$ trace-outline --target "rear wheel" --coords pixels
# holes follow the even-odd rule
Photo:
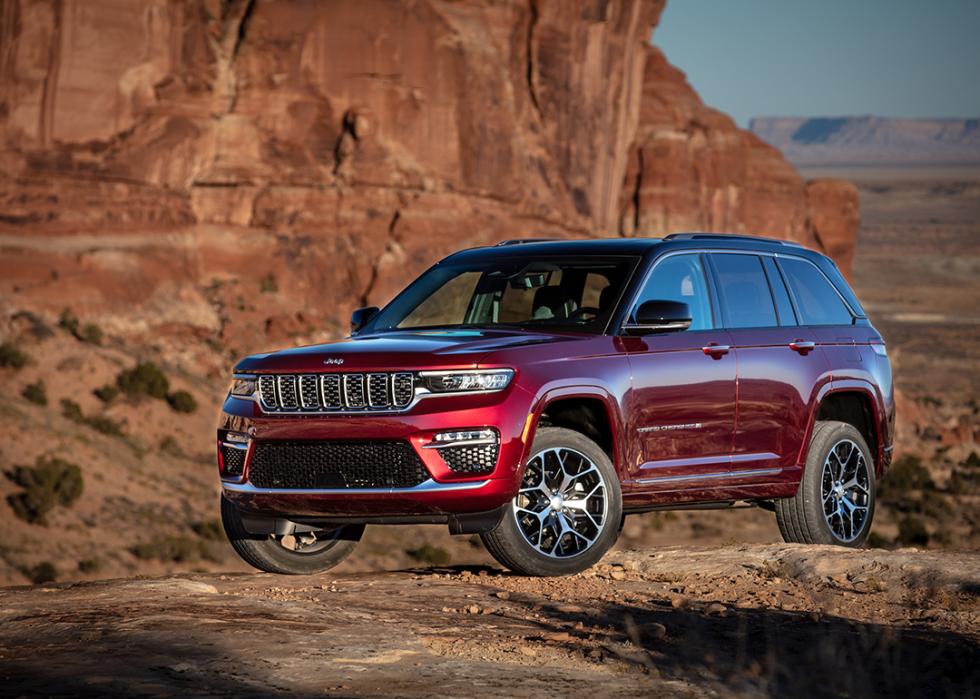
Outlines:
[[[364,525],[349,525],[330,530],[319,530],[282,536],[251,534],[244,528],[238,508],[222,496],[221,503],[222,522],[229,541],[236,552],[245,562],[262,571],[281,574],[313,574],[325,571],[337,565],[351,553],[363,534]]]
[[[524,575],[553,576],[577,573],[594,565],[616,541],[622,516],[622,501],[619,481],[609,457],[592,441],[580,433],[565,428],[543,427],[537,433],[519,491],[496,528],[480,536],[490,554],[505,567]]]
[[[873,460],[864,438],[853,425],[837,421],[820,421],[815,426],[811,440],[802,480],[795,497],[776,500],[776,518],[784,540],[793,543],[814,543],[858,547],[864,544],[870,531],[875,509],[876,487]]]

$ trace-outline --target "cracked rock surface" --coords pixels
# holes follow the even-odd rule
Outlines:
[[[860,551],[786,545],[749,545],[720,548],[676,548],[618,552],[585,574],[559,579],[520,578],[492,568],[453,568],[296,578],[268,575],[198,575],[0,590],[0,679],[7,695],[170,695],[501,696],[786,696],[969,696],[980,679],[980,555],[951,553]]]

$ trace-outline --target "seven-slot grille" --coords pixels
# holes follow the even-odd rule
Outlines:
[[[413,400],[415,390],[413,374],[408,372],[319,374],[305,375],[260,375],[258,379],[258,392],[263,410],[267,412],[324,412],[395,411],[407,408]]]

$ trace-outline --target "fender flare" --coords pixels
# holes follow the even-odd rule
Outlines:
[[[861,393],[867,396],[871,406],[876,441],[875,468],[877,477],[882,474],[883,448],[882,420],[884,415],[883,398],[871,382],[861,379],[851,379],[831,380],[819,389],[810,407],[807,428],[797,461],[801,467],[805,465],[806,455],[820,406],[826,397],[838,393]]]
[[[612,459],[614,469],[622,480],[626,463],[626,446],[624,442],[624,422],[620,407],[614,395],[604,387],[593,384],[572,384],[545,388],[535,397],[525,427],[524,442],[518,474],[522,475],[529,457],[535,434],[542,415],[548,406],[557,401],[573,398],[597,399],[603,404],[610,424],[612,447]]]

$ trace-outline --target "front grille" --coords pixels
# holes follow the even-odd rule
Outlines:
[[[399,411],[408,407],[412,402],[415,392],[414,376],[411,372],[363,374],[359,373],[298,375],[260,375],[258,381],[258,394],[263,412],[309,412],[313,413],[379,411]]]
[[[497,464],[498,444],[490,444],[448,447],[436,449],[440,456],[453,472],[468,473],[486,473],[492,471]]]
[[[245,449],[228,446],[224,444],[220,446],[222,462],[224,469],[223,475],[230,476],[239,476],[243,473],[246,451]]]
[[[249,473],[249,481],[258,488],[300,489],[391,488],[406,488],[416,486],[431,478],[415,451],[406,441],[277,441],[255,443]]]

